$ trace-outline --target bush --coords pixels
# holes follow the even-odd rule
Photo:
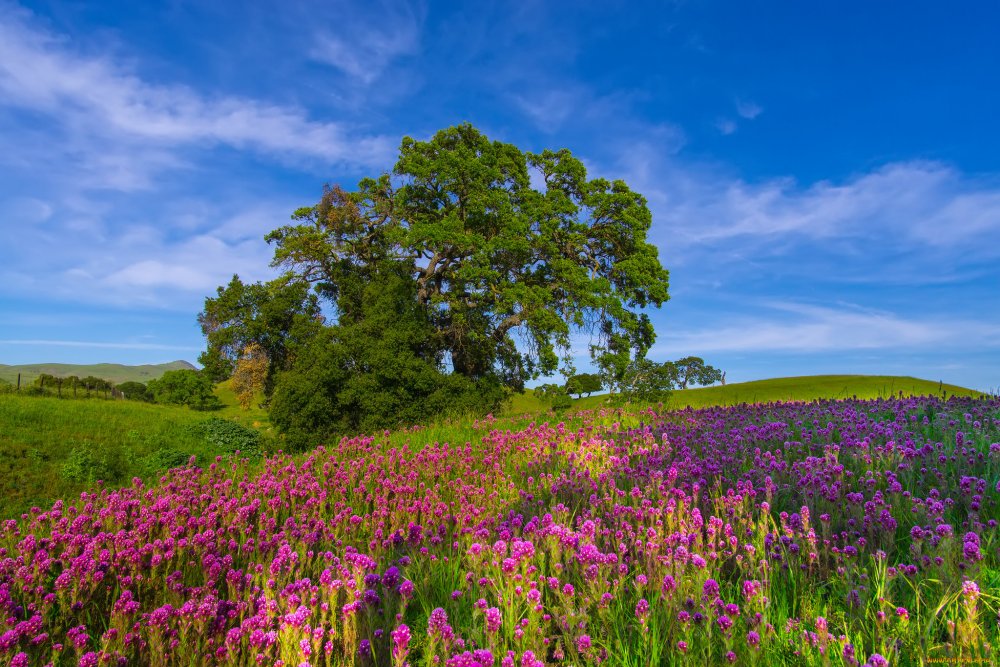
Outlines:
[[[572,407],[573,402],[571,397],[566,393],[559,393],[552,397],[551,402],[551,407],[553,411],[560,413]]]
[[[186,465],[190,459],[190,455],[180,450],[172,448],[165,448],[153,452],[140,459],[138,466],[140,473],[145,476],[152,476],[170,469],[180,467]]]
[[[239,451],[241,456],[254,459],[264,456],[264,447],[263,438],[260,432],[252,428],[244,426],[234,421],[214,417],[193,426],[193,429],[202,437],[220,454],[232,454]]]
[[[214,393],[214,386],[210,378],[206,375],[197,371],[184,369],[166,372],[160,379],[149,382],[148,387],[149,392],[157,403],[186,405],[196,410],[216,410],[224,406]]]
[[[125,464],[122,458],[121,450],[115,449],[108,450],[104,449],[99,450],[95,444],[88,441],[73,446],[66,460],[60,469],[61,477],[70,482],[91,484],[99,480],[107,482],[115,482],[123,478],[125,470]]]
[[[126,399],[147,402],[153,402],[153,396],[146,385],[142,383],[133,381],[128,381],[116,386]]]

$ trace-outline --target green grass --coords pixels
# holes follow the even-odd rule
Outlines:
[[[130,380],[144,383],[160,378],[166,371],[195,368],[187,361],[174,361],[162,364],[133,366],[107,363],[86,365],[49,363],[18,365],[8,365],[0,364],[0,380],[16,383],[19,373],[21,377],[21,385],[25,386],[31,383],[42,373],[60,377],[76,376],[81,378],[91,376],[111,381],[117,385]]]
[[[910,396],[916,395],[979,396],[980,392],[958,386],[909,377],[895,376],[837,375],[810,376],[781,378],[676,391],[670,402],[671,408],[719,406],[747,403],[762,403],[778,401],[809,401],[817,399],[857,398],[861,399],[886,398],[899,395]]]
[[[980,396],[981,392],[954,385],[901,376],[833,375],[808,376],[779,378],[674,391],[667,406],[675,409],[733,405],[744,403],[762,403],[778,401],[809,401],[817,399],[858,398],[882,398],[897,395],[901,392],[906,396],[915,395]],[[549,408],[529,390],[521,395],[515,395],[505,407],[504,414],[541,413]],[[574,401],[572,410],[600,408],[607,403],[607,395],[591,395]]]
[[[272,435],[272,428],[264,409],[241,410],[228,386],[223,383],[216,390],[226,407],[218,411],[198,412],[185,407],[149,404],[134,401],[23,396],[0,393],[0,518],[12,517],[35,505],[45,507],[57,498],[66,498],[92,487],[95,479],[103,479],[110,485],[128,484],[133,476],[155,481],[166,468],[185,462],[193,454],[202,463],[223,452],[207,440],[196,427],[212,417],[232,420],[257,429],[267,437]]]

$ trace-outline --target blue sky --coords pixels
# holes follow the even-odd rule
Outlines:
[[[659,334],[650,356],[658,361],[695,353],[727,371],[729,381],[812,373],[880,373],[912,375],[990,390],[1000,386],[1000,82],[999,9],[991,3],[812,3],[776,2],[426,3],[46,2],[15,4],[0,1],[0,363],[194,360],[203,344],[195,318],[204,298],[236,272],[247,279],[268,278],[269,249],[261,238],[299,206],[315,203],[325,182],[347,185],[391,167],[401,136],[427,137],[440,128],[468,120],[492,137],[532,150],[568,147],[597,175],[623,179],[647,197],[655,217],[651,234],[672,277],[672,299],[653,315]]]

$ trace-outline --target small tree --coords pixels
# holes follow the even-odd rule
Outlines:
[[[117,391],[126,399],[131,400],[147,402],[152,402],[153,398],[145,384],[134,381],[128,381],[116,386]]]
[[[598,374],[584,373],[570,376],[566,382],[565,389],[568,394],[576,394],[579,399],[584,393],[589,397],[593,392],[600,391],[603,387],[603,383],[601,378]]]
[[[681,389],[685,389],[690,385],[708,385],[723,381],[723,373],[718,369],[705,363],[703,359],[695,356],[689,356],[673,362],[677,369],[678,382]]]
[[[93,376],[87,376],[80,381],[81,385],[86,389],[88,398],[91,391],[96,391],[98,392],[103,391],[108,383],[104,379]]]
[[[197,410],[211,410],[221,408],[222,404],[214,394],[212,382],[208,376],[197,371],[185,369],[181,370],[167,371],[160,379],[149,382],[148,389],[157,403],[185,405]]]
[[[232,380],[232,387],[237,399],[243,410],[249,410],[253,402],[255,396],[264,392],[269,373],[270,363],[265,350],[255,341],[246,346],[240,359],[236,362]]]
[[[40,390],[44,392],[46,388],[51,388],[57,385],[57,378],[54,376],[49,374],[43,373],[36,378],[35,383]]]
[[[678,372],[674,363],[670,362],[657,363],[641,357],[628,366],[621,388],[622,393],[627,399],[642,402],[664,402],[669,398],[677,382]]]
[[[534,390],[534,393],[553,410],[560,412],[567,409],[572,406],[572,400],[565,387],[552,383],[548,383],[537,386]]]

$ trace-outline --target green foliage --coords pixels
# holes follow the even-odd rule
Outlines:
[[[601,377],[597,374],[583,373],[570,376],[567,380],[565,386],[566,392],[570,394],[576,394],[579,399],[584,393],[588,396],[594,392],[600,391],[603,387],[603,383]]]
[[[138,459],[137,469],[141,477],[152,478],[170,469],[183,466],[189,462],[192,455],[176,448],[168,446],[162,449],[158,449]]]
[[[199,323],[208,343],[206,351],[199,357],[207,376],[218,383],[232,376],[237,361],[249,345],[256,344],[268,358],[269,364],[265,391],[271,393],[275,373],[288,367],[292,350],[310,338],[319,325],[320,312],[317,296],[309,293],[310,287],[307,281],[289,275],[267,283],[244,284],[235,274],[227,286],[218,288],[216,297],[206,299],[204,309],[199,316]]]
[[[557,384],[551,383],[548,383],[537,386],[534,390],[534,395],[547,405],[551,409],[557,412],[562,412],[571,407],[573,402],[566,388]]]
[[[553,396],[551,400],[551,406],[552,410],[558,413],[562,413],[572,407],[573,403],[572,399],[567,392],[562,392]]]
[[[556,396],[566,393],[565,389],[559,385],[554,383],[545,383],[534,388],[534,395],[543,401],[550,403]]]
[[[389,274],[367,284],[356,303],[350,304],[356,314],[355,320],[322,330],[296,354],[292,367],[278,376],[270,411],[272,421],[285,433],[292,447],[302,447],[317,443],[315,438],[376,431],[405,424],[418,424],[442,415],[471,412],[484,413],[498,404],[503,395],[499,383],[484,379],[476,382],[457,374],[444,373],[440,366],[441,351],[436,349],[433,332],[423,312],[409,296],[414,286],[402,277]]]
[[[106,482],[115,482],[121,480],[126,466],[119,451],[100,447],[89,441],[85,441],[72,446],[66,459],[60,469],[61,476],[65,481],[90,484],[98,480],[102,480]]]
[[[219,409],[223,406],[214,393],[214,386],[208,375],[197,371],[187,370],[167,371],[160,379],[149,382],[148,391],[156,402],[162,404],[185,405],[196,410],[214,410]]]
[[[110,382],[102,378],[94,376],[88,376],[80,379],[79,383],[86,391],[88,396],[92,391],[100,394],[109,394],[112,386]]]
[[[710,385],[721,381],[723,376],[720,370],[705,363],[700,357],[689,356],[673,362],[676,369],[677,380],[681,389],[687,389],[689,385]]]
[[[202,437],[221,454],[232,454],[238,451],[241,457],[256,459],[261,458],[265,452],[263,438],[260,432],[231,420],[213,417],[194,426],[194,431]]]
[[[641,357],[629,365],[619,386],[622,397],[632,401],[651,403],[664,402],[668,400],[677,382],[677,368],[673,363],[669,362],[658,363]]]
[[[133,400],[147,402],[151,402],[155,399],[146,385],[139,382],[130,381],[117,385],[116,389],[121,392],[122,396],[128,400]]]

